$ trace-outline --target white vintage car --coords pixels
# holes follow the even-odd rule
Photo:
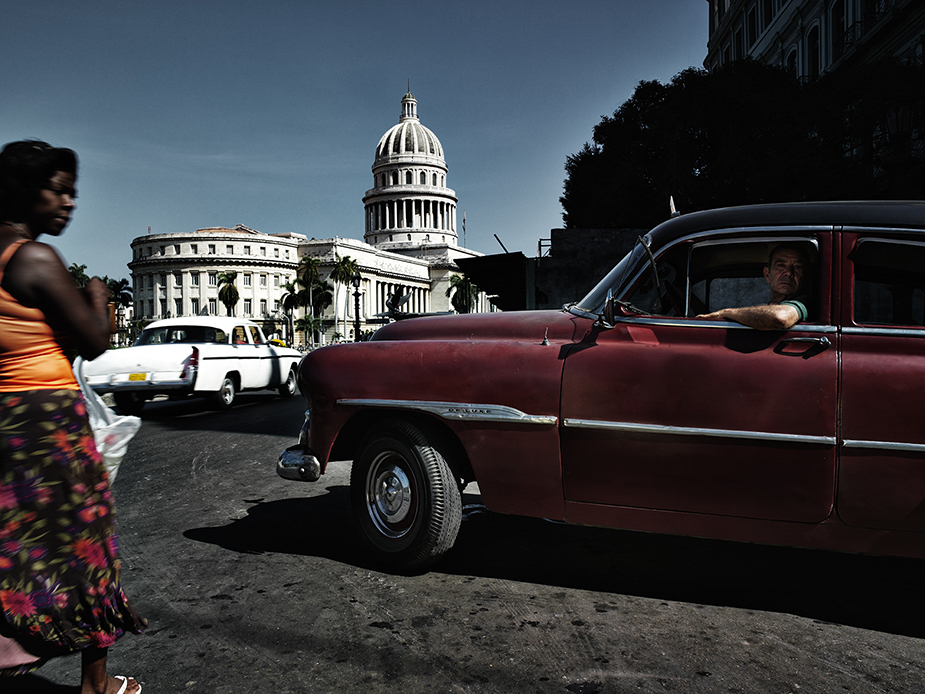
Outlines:
[[[83,365],[84,376],[91,387],[100,394],[113,393],[116,404],[123,412],[137,414],[156,395],[211,397],[220,408],[231,408],[239,391],[277,388],[283,397],[295,394],[297,368],[303,354],[296,350],[267,341],[259,325],[251,321],[230,317],[189,317],[160,320],[149,324],[132,347],[110,350]]]

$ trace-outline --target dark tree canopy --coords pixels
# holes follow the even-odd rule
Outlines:
[[[654,81],[641,82],[630,99],[593,129],[593,141],[568,158],[562,203],[566,228],[650,228],[668,217],[670,196],[682,212],[734,205],[810,200],[924,198],[923,160],[909,155],[925,98],[925,72],[921,66],[891,60],[834,73],[804,85],[783,69],[748,60],[728,64],[711,73],[693,67],[678,74],[667,85]],[[900,113],[913,116],[898,133],[896,115]]]

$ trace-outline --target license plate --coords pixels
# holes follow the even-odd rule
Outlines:
[[[143,381],[147,380],[147,373],[134,373],[129,374],[128,381]]]

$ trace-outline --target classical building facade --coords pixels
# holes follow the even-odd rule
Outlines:
[[[239,224],[234,228],[208,228],[189,233],[170,233],[141,236],[132,241],[132,260],[129,264],[134,288],[134,316],[145,320],[196,315],[223,315],[227,312],[218,297],[220,273],[237,271],[236,286],[239,293],[239,301],[234,314],[253,319],[272,319],[279,310],[286,283],[294,278],[299,259],[299,246],[307,237],[297,234],[267,235]]]
[[[225,315],[226,308],[219,299],[219,274],[236,270],[235,286],[240,296],[233,314],[262,322],[266,333],[308,344],[311,339],[302,332],[290,335],[289,318],[282,309],[288,283],[295,281],[301,257],[317,258],[319,274],[333,289],[332,301],[321,314],[320,342],[354,338],[358,302],[361,333],[384,323],[390,296],[408,296],[401,310],[411,313],[442,312],[453,310],[448,292],[452,276],[461,274],[455,260],[482,255],[457,245],[455,192],[446,186],[448,169],[440,140],[418,120],[416,98],[409,92],[403,97],[400,121],[385,133],[377,146],[372,169],[374,186],[362,198],[367,212],[363,240],[334,236],[317,240],[298,233],[266,234],[239,224],[233,228],[215,227],[184,233],[151,234],[133,239],[130,267],[134,289],[134,314],[136,321],[194,315]],[[334,282],[330,276],[337,262],[348,257],[357,263],[360,287]],[[494,310],[481,293],[474,311]]]
[[[884,56],[922,59],[925,30],[925,0],[707,0],[710,8],[708,52],[704,64],[709,70],[736,59],[752,57],[769,64],[786,66],[796,77],[811,79],[851,61],[871,61]]]

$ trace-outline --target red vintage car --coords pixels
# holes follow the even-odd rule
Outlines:
[[[286,479],[315,481],[330,460],[352,460],[351,491],[356,521],[371,550],[390,568],[419,571],[451,549],[461,524],[461,489],[476,480],[485,506],[493,511],[599,526],[731,540],[925,558],[925,425],[925,319],[925,203],[788,203],[724,209],[675,217],[649,232],[585,298],[560,310],[427,317],[395,322],[379,330],[370,342],[323,347],[303,359],[298,380],[309,407],[299,444],[283,453],[276,469]],[[768,256],[782,242],[799,247],[806,260],[801,297],[809,315],[788,330],[757,330],[736,322],[698,317],[720,308],[768,303]]]

